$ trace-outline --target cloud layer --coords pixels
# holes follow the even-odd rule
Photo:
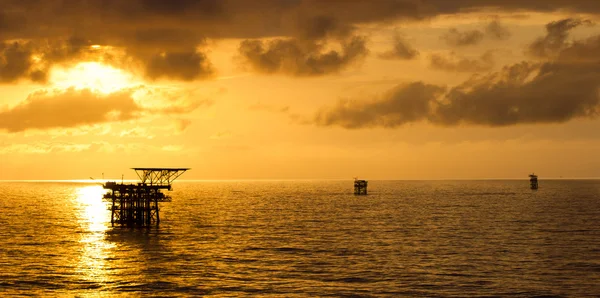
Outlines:
[[[491,70],[494,65],[493,52],[487,51],[482,56],[477,59],[472,59],[458,56],[454,53],[451,53],[448,57],[440,54],[432,54],[430,57],[430,66],[434,69],[450,72],[483,72]]]
[[[29,129],[47,129],[61,127],[70,127],[108,122],[129,120],[137,117],[142,109],[133,99],[130,91],[122,91],[106,95],[95,93],[88,89],[78,90],[72,88],[61,92],[38,91],[32,94],[25,101],[14,107],[0,112],[0,128],[12,132],[17,132]]]
[[[470,30],[461,32],[455,28],[452,28],[442,35],[440,39],[446,42],[449,46],[456,47],[460,47],[474,45],[481,43],[485,38],[490,38],[494,40],[505,40],[509,38],[511,34],[509,30],[501,24],[498,20],[494,20],[486,26],[485,31],[479,30]]]
[[[478,30],[473,30],[462,32],[458,31],[456,28],[452,28],[447,32],[440,37],[441,39],[445,41],[448,45],[457,47],[462,46],[474,45],[480,43],[484,37],[484,33]]]
[[[562,28],[557,35],[560,46],[556,47],[554,42],[550,48],[557,51],[552,60],[544,62],[523,62],[505,67],[500,71],[481,76],[475,76],[459,85],[442,92],[445,87],[418,82],[400,85],[377,98],[370,100],[339,101],[335,106],[323,109],[316,114],[314,121],[318,126],[340,126],[345,128],[394,127],[417,121],[427,121],[441,126],[478,125],[495,127],[527,123],[544,123],[563,122],[576,118],[586,117],[590,118],[597,117],[600,112],[600,35],[567,44],[564,43],[564,28],[573,28],[573,24],[569,19],[548,24],[547,28]],[[549,29],[549,35],[553,35],[553,31]]]
[[[154,115],[170,115],[187,114],[202,106],[209,106],[213,102],[205,100],[191,99],[189,95],[181,92],[139,86],[106,94],[90,89],[81,89],[69,88],[65,90],[40,90],[29,95],[26,100],[12,107],[0,111],[0,130],[11,132],[18,132],[31,129],[44,130],[56,128],[66,128],[105,123],[126,121]],[[183,125],[189,126],[189,122]]]
[[[46,79],[48,70],[52,65],[72,62],[82,56],[117,64],[130,63],[141,65],[140,70],[148,79],[195,80],[210,78],[215,71],[206,57],[207,40],[230,38],[242,38],[241,54],[252,68],[262,72],[296,75],[314,75],[334,73],[361,59],[367,51],[364,39],[352,34],[357,25],[402,20],[419,20],[439,15],[494,8],[506,11],[567,11],[587,13],[600,13],[600,2],[594,1],[533,0],[529,1],[477,0],[377,0],[340,1],[300,0],[289,1],[273,0],[174,0],[170,1],[146,0],[63,1],[59,0],[5,0],[0,3],[0,83],[10,83],[21,79],[42,82]],[[507,37],[507,31],[497,23],[492,23],[485,31],[449,32],[447,38],[454,45],[476,44],[484,35],[501,39]],[[404,43],[398,42],[393,50],[384,56],[406,58],[414,57],[414,52]],[[107,51],[90,51],[90,45],[100,45],[107,49],[119,50],[126,55],[119,61]],[[263,38],[277,38],[272,42],[264,42]],[[295,59],[300,62],[288,62]]]
[[[315,76],[338,72],[342,70],[365,57],[368,52],[366,47],[364,38],[355,36],[340,42],[341,47],[341,51],[329,50],[324,50],[324,45],[316,42],[293,39],[284,40],[280,39],[275,40],[265,43],[259,40],[245,40],[240,46],[239,51],[245,62],[255,71],[268,74],[281,73],[296,76]]]
[[[575,28],[584,25],[592,25],[593,23],[588,20],[573,18],[568,18],[561,20],[552,22],[546,25],[546,29],[547,33],[546,36],[539,38],[530,45],[528,49],[529,54],[538,57],[546,58],[551,57],[563,50],[567,45],[567,39],[570,31]]]
[[[381,59],[389,59],[387,60],[395,59],[408,60],[416,58],[419,54],[419,51],[412,47],[404,37],[397,33],[394,37],[394,41],[393,48],[378,55]]]

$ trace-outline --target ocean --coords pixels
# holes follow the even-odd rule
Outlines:
[[[538,191],[530,190],[528,179],[518,180],[435,181],[370,181],[368,196],[353,196],[353,181],[175,181],[172,202],[161,203],[161,221],[159,227],[143,228],[110,227],[110,212],[102,201],[103,187],[93,183],[61,182],[0,182],[0,296],[26,296],[134,297],[143,296],[178,297],[186,296],[243,297],[250,296],[301,297],[600,297],[600,180],[541,180]]]

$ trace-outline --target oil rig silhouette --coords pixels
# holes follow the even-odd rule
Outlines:
[[[354,185],[354,194],[357,195],[367,195],[367,189],[368,181],[364,180],[360,180],[356,177],[355,176]]]
[[[160,221],[159,210],[159,202],[170,202],[171,198],[160,191],[165,189],[171,191],[172,189],[171,183],[190,168],[133,168],[141,181],[141,182],[129,184],[113,182],[107,182],[102,186],[109,191],[104,195],[103,200],[112,204],[108,208],[111,212],[111,223],[113,227],[116,224],[123,226],[150,226],[154,224],[158,225]]]
[[[533,173],[529,175],[530,179],[530,188],[533,190],[537,190],[538,188],[538,176]]]

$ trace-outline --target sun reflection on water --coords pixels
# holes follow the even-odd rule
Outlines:
[[[107,264],[107,259],[111,259],[112,250],[116,245],[106,240],[106,233],[110,224],[110,212],[102,199],[104,191],[102,187],[98,185],[80,187],[77,191],[77,203],[80,207],[79,222],[82,229],[82,236],[80,240],[82,247],[78,265],[78,272],[82,273],[82,277],[85,281],[103,285],[111,280],[109,273],[110,264]]]
[[[106,205],[102,200],[102,197],[105,191],[102,187],[98,185],[93,186],[79,187],[77,199],[83,208],[82,224],[86,225],[87,224],[89,232],[102,232],[108,229],[108,220],[110,213]]]

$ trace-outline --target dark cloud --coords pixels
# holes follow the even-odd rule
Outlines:
[[[240,44],[239,53],[243,62],[255,71],[270,74],[279,73],[296,76],[316,76],[339,72],[354,63],[359,61],[367,55],[366,41],[364,37],[353,35],[353,28],[340,23],[336,18],[320,16],[319,17],[303,18],[298,19],[298,31],[293,33],[294,38],[279,38],[266,42],[259,40],[245,40]],[[339,46],[339,50],[330,49],[332,46]]]
[[[430,109],[430,105],[434,103],[437,97],[443,93],[444,87],[427,84],[420,82],[416,82],[406,85],[401,85],[391,90],[378,99],[372,101],[346,100],[339,101],[335,106],[329,109],[324,109],[318,112],[315,118],[315,122],[319,125],[326,126],[336,125],[351,129],[370,127],[382,127],[393,128],[407,123],[419,121],[427,119]]]
[[[493,20],[485,27],[485,31],[477,30],[471,30],[462,32],[457,30],[456,28],[452,28],[439,37],[450,46],[459,47],[479,44],[486,38],[497,40],[505,40],[509,38],[511,34],[509,30],[505,27],[497,20]]]
[[[541,123],[564,122],[577,117],[595,117],[599,110],[600,99],[598,93],[600,68],[582,68],[577,66],[554,63],[550,63],[539,66],[525,63],[509,66],[501,72],[467,82],[460,86],[454,88],[447,94],[444,102],[438,106],[438,110],[431,116],[431,122],[446,125],[471,124],[493,126],[503,126],[524,123]]]
[[[189,51],[191,52],[183,52],[173,53],[171,52],[158,54],[150,58],[146,66],[146,75],[152,79],[169,78],[187,81],[210,77],[214,74],[213,67],[204,54],[199,52]]]
[[[460,57],[453,53],[450,54],[450,56],[446,56],[438,54],[432,54],[430,57],[430,67],[436,69],[451,72],[483,72],[488,71],[492,69],[494,65],[493,52],[489,50],[477,59],[471,59],[463,57]]]
[[[553,22],[546,25],[547,35],[538,39],[531,44],[528,49],[529,54],[539,57],[551,57],[567,46],[567,40],[570,30],[582,25],[592,25],[592,21],[572,18],[569,18]]]
[[[395,20],[416,20],[439,15],[493,8],[500,11],[532,10],[545,12],[563,10],[588,13],[600,13],[600,4],[594,0],[569,1],[565,0],[535,0],[527,1],[505,0],[355,0],[351,1],[343,0],[256,0],[252,1],[242,0],[131,0],[127,1],[115,0],[92,1],[82,0],[3,0],[0,4],[0,25],[7,38],[48,38],[63,37],[75,34],[91,39],[97,44],[122,42],[127,44],[132,41],[126,39],[138,31],[147,32],[166,30],[186,32],[194,39],[199,36],[209,38],[240,38],[247,39],[265,37],[286,36],[290,37],[302,31],[306,20],[318,19],[325,26],[329,26],[334,17],[338,28],[346,28],[362,23],[383,22]]]
[[[278,39],[267,42],[256,40],[247,40],[241,43],[239,50],[241,56],[244,62],[256,71],[268,74],[281,73],[296,76],[315,76],[339,72],[354,63],[359,61],[367,55],[368,51],[366,47],[366,43],[364,37],[353,36],[344,40],[340,41],[341,50],[325,50],[325,44],[318,42],[306,40],[292,39]]]
[[[132,51],[144,53],[154,53],[157,48],[166,51],[179,51],[192,49],[199,45],[202,45],[206,43],[206,39],[202,36],[197,35],[195,32],[189,29],[165,28],[144,28],[131,32],[129,39],[128,48]]]
[[[523,62],[503,68],[501,71],[483,76],[476,76],[442,94],[442,87],[418,82],[397,87],[382,97],[374,100],[341,101],[334,107],[322,110],[316,116],[315,123],[319,125],[335,125],[347,128],[382,127],[392,127],[415,121],[425,120],[435,124],[446,126],[466,125],[505,126],[526,123],[548,123],[563,122],[582,117],[597,117],[600,112],[600,35],[585,40],[574,42],[560,51],[554,60],[542,63]],[[425,90],[415,95],[407,90]]]
[[[444,40],[448,45],[460,47],[461,46],[475,45],[483,41],[484,33],[478,30],[473,30],[462,32],[458,31],[456,28],[452,28],[440,37],[440,39]]]
[[[47,40],[26,41],[0,42],[0,83],[10,83],[24,78],[36,82],[45,82],[51,65],[68,63],[92,53],[89,42],[80,38],[72,37],[67,39]]]
[[[569,47],[563,49],[557,56],[556,60],[562,62],[560,63],[569,64],[580,65],[580,67],[589,67],[593,69],[600,67],[597,63],[600,63],[600,35],[580,41],[575,41],[570,44]]]
[[[0,128],[12,132],[17,132],[29,129],[48,129],[62,127],[71,127],[116,121],[122,121],[136,118],[141,109],[131,97],[131,92],[125,91],[104,95],[93,92],[89,89],[77,90],[71,88],[59,93],[44,91],[33,93],[23,102],[9,109],[0,112]]]
[[[21,78],[25,77],[37,82],[40,78],[33,68],[33,64],[31,60],[32,52],[30,44],[26,43],[13,42],[11,43],[0,43],[0,83],[14,82]]]
[[[438,13],[450,14],[467,11],[480,10],[480,9],[508,11],[521,11],[525,10],[541,12],[563,11],[587,13],[600,13],[600,3],[595,0],[579,0],[575,1],[567,0],[531,0],[527,1],[517,0],[454,0],[450,1],[446,0],[427,0],[426,3],[435,7],[435,11]]]
[[[420,53],[410,45],[401,34],[396,34],[394,37],[394,45],[392,49],[382,53],[378,55],[381,59],[399,59],[408,60],[416,58]]]
[[[92,51],[90,47],[91,45],[90,41],[80,37],[72,36],[67,39],[49,40],[42,40],[37,47],[37,51],[43,56],[41,58],[49,63],[60,63],[78,58],[86,54],[90,54]]]
[[[485,31],[486,35],[487,36],[493,39],[500,40],[504,40],[508,39],[511,35],[511,32],[505,27],[497,20],[494,20],[488,24]]]
[[[150,78],[185,80],[208,78],[205,52],[197,50],[208,40],[234,38],[249,40],[265,38],[278,38],[281,42],[270,49],[267,44],[265,51],[278,51],[282,47],[294,51],[299,48],[298,57],[316,65],[314,71],[301,70],[302,73],[325,74],[330,69],[340,69],[361,54],[347,54],[342,51],[314,50],[319,46],[345,40],[340,45],[363,53],[364,43],[351,38],[354,28],[362,24],[387,22],[401,20],[419,20],[439,15],[494,8],[505,11],[569,11],[587,13],[600,13],[600,2],[593,0],[568,1],[564,0],[535,0],[527,1],[505,0],[351,0],[252,0],[175,0],[171,1],[151,0],[105,0],[99,1],[77,0],[2,0],[0,4],[0,43],[4,44],[2,52],[2,82],[23,79],[43,81],[50,66],[59,63],[69,63],[82,55],[91,60],[104,58],[103,54],[88,52],[89,45],[101,45],[121,50],[128,55],[124,60],[138,66]],[[456,44],[471,44],[480,41],[482,31],[450,33],[451,40]],[[489,27],[485,34],[501,37],[504,32],[497,27]],[[30,61],[22,57],[35,55],[44,61]],[[8,53],[16,55],[15,61],[5,62]],[[6,48],[18,39],[20,48]],[[293,68],[302,69],[313,66],[297,66]],[[158,65],[162,75],[155,73]]]
[[[335,17],[329,16],[324,16],[309,17],[302,17],[297,21],[296,30],[297,31],[292,34],[299,39],[304,40],[319,40],[331,37],[346,37],[350,35],[353,29],[350,24],[342,24]]]

